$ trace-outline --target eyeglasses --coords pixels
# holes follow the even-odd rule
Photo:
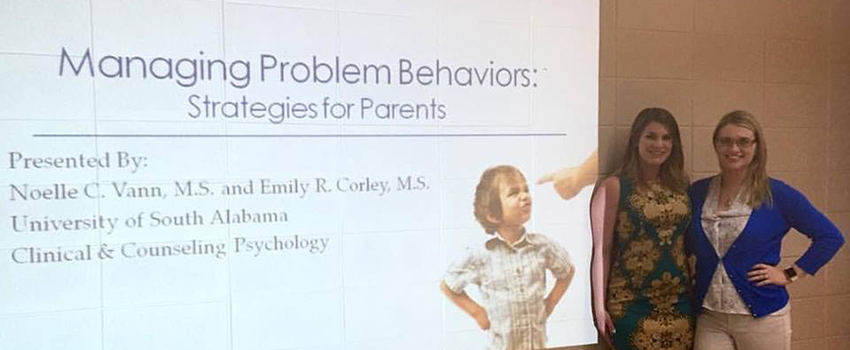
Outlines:
[[[752,147],[757,141],[753,139],[747,138],[741,138],[735,139],[727,137],[716,138],[715,143],[719,146],[725,148],[731,148],[733,144],[738,146],[738,148],[742,149],[746,149]]]

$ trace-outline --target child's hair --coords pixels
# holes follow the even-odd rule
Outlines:
[[[526,179],[518,169],[509,165],[501,165],[485,170],[480,179],[475,191],[474,208],[474,214],[476,219],[484,229],[487,234],[494,234],[500,223],[491,220],[490,218],[502,219],[502,204],[500,198],[500,190],[504,184],[510,181],[520,181],[526,184]]]

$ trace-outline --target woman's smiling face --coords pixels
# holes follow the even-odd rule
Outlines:
[[[717,154],[719,165],[722,171],[746,171],[752,162],[756,152],[756,146],[757,141],[753,131],[747,128],[733,124],[729,124],[720,129],[714,142],[716,154]]]
[[[661,166],[669,157],[672,151],[673,145],[673,138],[666,127],[662,124],[655,122],[650,122],[641,133],[638,143],[638,151],[641,164],[645,166]]]

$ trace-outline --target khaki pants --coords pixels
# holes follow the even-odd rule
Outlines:
[[[750,315],[724,313],[703,309],[702,314],[698,317],[695,334],[695,350],[791,350],[791,319],[790,310],[782,315],[770,315],[759,318],[755,318]]]

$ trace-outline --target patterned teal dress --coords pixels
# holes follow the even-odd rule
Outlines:
[[[657,182],[646,186],[637,186],[629,179],[621,178],[619,204],[614,233],[614,242],[606,302],[616,330],[613,336],[616,349],[691,350],[693,345],[694,319],[691,303],[691,278],[685,247],[685,236],[690,217],[690,207],[687,194],[677,193]]]

